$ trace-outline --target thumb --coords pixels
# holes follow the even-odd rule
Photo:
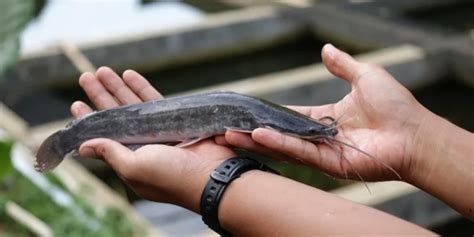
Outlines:
[[[79,155],[86,157],[95,157],[99,158],[103,160],[107,163],[115,170],[119,172],[131,166],[130,165],[133,160],[135,153],[126,147],[119,143],[110,139],[100,138],[97,139],[89,140],[82,144],[79,149]]]
[[[353,80],[357,79],[361,72],[361,63],[356,60],[348,54],[338,49],[331,44],[326,44],[322,50],[322,56],[323,62],[328,70],[334,75],[351,83]]]

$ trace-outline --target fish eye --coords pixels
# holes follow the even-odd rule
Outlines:
[[[318,132],[318,128],[316,127],[310,127],[309,129],[309,133],[312,134],[317,134]]]

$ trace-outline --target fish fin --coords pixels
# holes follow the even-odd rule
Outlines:
[[[47,172],[53,169],[60,164],[63,160],[67,153],[61,149],[57,142],[62,138],[62,134],[61,130],[56,132],[48,137],[40,146],[37,152],[36,157],[35,165],[34,166],[36,171],[43,173],[43,172]]]
[[[237,132],[242,133],[252,133],[252,130],[245,130],[240,128],[232,127],[225,127],[227,131]]]
[[[269,126],[265,126],[264,128],[270,130],[280,133],[282,133],[282,132],[277,130],[277,129],[274,128]]]
[[[210,136],[205,136],[207,137],[198,137],[186,139],[179,143],[174,146],[179,147],[181,148],[189,146],[194,144],[200,141],[209,137]]]
[[[124,146],[125,146],[130,149],[130,150],[135,151],[139,149],[144,146],[149,145],[156,145],[158,144],[163,145],[174,146],[180,143],[181,142],[165,142],[161,143],[151,143],[133,144],[124,144]]]

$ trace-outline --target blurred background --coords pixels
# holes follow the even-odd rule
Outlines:
[[[65,125],[71,118],[68,106],[77,99],[88,101],[78,84],[79,74],[107,65],[120,73],[126,69],[133,69],[146,76],[159,91],[168,96],[211,90],[224,89],[264,98],[282,104],[316,105],[336,102],[349,92],[349,86],[329,74],[321,63],[320,50],[327,41],[365,61],[382,65],[410,90],[423,105],[461,127],[474,132],[474,2],[470,0],[414,0],[410,1],[330,0],[257,1],[237,0],[214,1],[204,0],[163,1],[132,0],[1,0],[0,8],[0,236],[209,236],[216,235],[204,225],[198,215],[175,206],[142,200],[125,187],[112,171],[102,163],[77,157],[67,160],[52,172],[42,176],[32,169],[35,150],[44,138]],[[334,179],[317,171],[298,166],[267,161],[285,176],[355,201],[380,209],[447,236],[473,235],[474,225],[438,200],[412,186],[399,182],[368,183],[372,194],[359,182]]]

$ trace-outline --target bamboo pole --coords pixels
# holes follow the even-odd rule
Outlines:
[[[17,204],[9,200],[6,204],[6,212],[8,216],[9,216],[17,222],[21,224],[36,235],[42,237],[52,237],[53,233],[50,227],[42,221],[26,210]]]
[[[24,140],[28,131],[28,126],[27,122],[17,115],[5,105],[1,102],[0,103],[0,128],[3,128],[7,133],[15,138],[15,139]]]
[[[81,51],[78,46],[70,42],[64,41],[62,41],[58,43],[58,45],[61,50],[72,63],[76,68],[76,69],[82,73],[87,72],[95,72],[96,70],[95,66],[92,63]]]

